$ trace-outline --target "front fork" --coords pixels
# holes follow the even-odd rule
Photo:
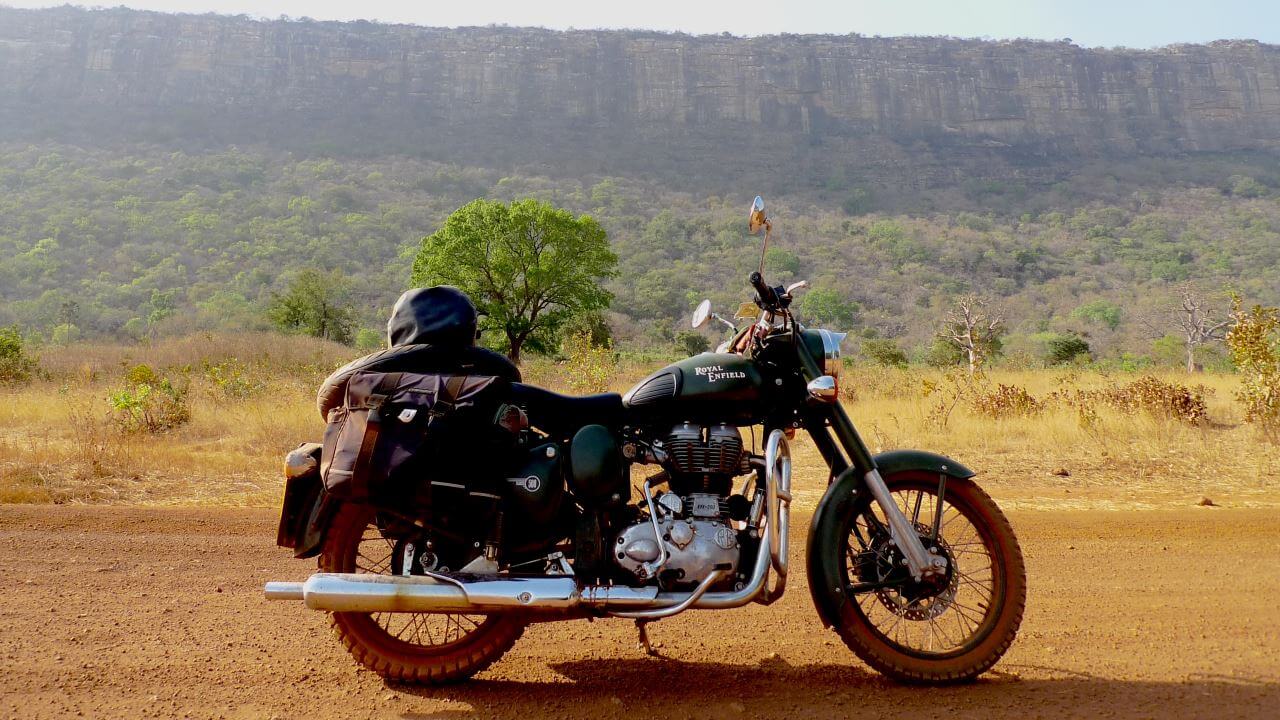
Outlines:
[[[911,576],[918,581],[924,578],[946,574],[947,562],[945,557],[929,551],[921,540],[917,529],[897,505],[877,467],[874,459],[839,401],[818,406],[810,405],[805,415],[805,425],[819,451],[828,463],[833,477],[847,470],[851,465],[862,473],[863,481],[872,498],[881,508],[888,523],[891,541],[902,553]],[[801,342],[797,348],[801,358],[807,380],[813,380],[822,374],[806,346]],[[839,447],[827,429],[828,424],[834,431]],[[934,534],[939,533],[936,520]],[[938,502],[941,509],[941,492]]]
[[[947,569],[947,559],[928,550],[920,539],[918,530],[900,509],[894,500],[878,470],[873,468],[862,477],[874,500],[882,509],[888,522],[892,543],[902,551],[912,577],[918,581],[925,577],[945,574]],[[935,538],[939,528],[935,525],[934,532]],[[942,509],[940,499],[938,509]]]

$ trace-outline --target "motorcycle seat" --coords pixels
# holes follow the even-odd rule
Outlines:
[[[516,382],[511,385],[512,400],[525,409],[533,426],[552,434],[569,434],[586,425],[598,424],[613,428],[622,424],[623,408],[621,395],[617,393],[606,393],[581,396],[566,396],[531,385]]]
[[[336,370],[322,383],[317,396],[317,406],[322,418],[326,418],[329,410],[342,404],[348,381],[355,373],[365,371],[396,372],[432,372],[480,375],[493,375],[513,382],[521,380],[520,370],[504,357],[487,349],[476,347],[442,347],[429,344],[411,344],[384,349],[359,358]]]

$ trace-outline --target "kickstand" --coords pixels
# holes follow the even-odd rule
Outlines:
[[[649,620],[637,619],[635,623],[638,633],[638,645],[648,656],[655,657],[659,655],[652,647],[646,628]]]

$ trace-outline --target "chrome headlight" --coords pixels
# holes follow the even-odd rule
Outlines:
[[[821,329],[817,330],[822,342],[823,351],[822,368],[824,373],[838,379],[842,365],[841,358],[841,345],[847,334]]]

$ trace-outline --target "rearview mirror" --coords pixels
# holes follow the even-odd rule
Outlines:
[[[711,308],[711,304],[709,299],[704,299],[697,307],[694,312],[692,318],[692,327],[696,329],[701,327],[706,324],[710,316]]]
[[[759,229],[767,224],[765,213],[765,205],[762,197],[757,195],[752,203],[749,215],[749,232],[754,235]]]

